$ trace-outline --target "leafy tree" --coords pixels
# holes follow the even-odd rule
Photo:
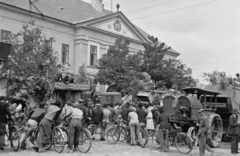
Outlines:
[[[159,71],[159,77],[160,83],[159,81],[158,86],[165,86],[168,88],[180,88],[191,87],[195,86],[198,81],[191,76],[192,74],[192,70],[193,69],[189,68],[179,60],[171,59],[167,60],[162,60],[163,66],[164,67],[160,70]]]
[[[232,85],[232,80],[233,82],[232,78],[227,76],[225,72],[220,72],[216,70],[215,71],[208,73],[207,72],[203,73],[203,76],[205,79],[207,81],[214,85],[215,85],[219,84],[220,86],[220,88],[218,89],[223,90],[225,90],[231,83]]]
[[[86,67],[84,63],[83,65],[79,67],[78,72],[77,76],[76,74],[75,77],[75,83],[87,83],[91,80],[90,79],[86,73]]]
[[[54,40],[52,37],[48,38],[42,34],[41,28],[34,26],[34,21],[30,21],[30,25],[23,25],[21,30],[18,34],[13,34],[10,41],[13,45],[12,50],[9,57],[9,60],[5,66],[4,65],[3,73],[1,76],[2,79],[7,79],[7,95],[10,96],[20,93],[23,95],[29,95],[33,96],[34,100],[37,102],[45,100],[51,96],[54,89],[55,78],[59,71],[61,67],[58,63],[57,53],[49,46]],[[22,93],[22,89],[27,89],[27,94]]]
[[[173,59],[165,60],[163,59],[165,54],[172,47],[166,47],[165,43],[160,43],[157,38],[153,37],[154,36],[149,36],[149,38],[150,42],[146,43],[143,43],[145,50],[141,52],[141,55],[143,60],[141,66],[141,71],[147,72],[151,77],[151,79],[154,83],[155,87],[157,88],[165,86],[165,87],[170,88],[174,87],[181,88],[188,86],[192,86],[196,85],[197,80],[196,80],[191,77],[192,71],[191,69],[186,67],[180,60],[171,60]]]
[[[116,39],[115,44],[109,48],[108,52],[102,56],[103,57],[99,59],[98,65],[99,71],[96,76],[96,81],[100,83],[101,84],[114,85],[114,83],[117,87],[117,91],[122,92],[128,92],[131,90],[139,89],[140,88],[135,88],[140,86],[142,85],[137,85],[144,82],[143,80],[147,77],[141,72],[140,73],[141,58],[139,54],[140,53],[131,53],[129,49],[129,45],[130,43],[129,39],[123,37],[119,37],[121,38]]]

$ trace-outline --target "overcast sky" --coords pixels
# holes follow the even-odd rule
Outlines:
[[[193,70],[193,77],[199,79],[201,83],[207,83],[202,76],[202,72],[210,72],[214,70],[225,71],[230,76],[235,77],[236,73],[240,72],[240,0],[112,0],[113,8],[114,13],[116,10],[116,4],[120,3],[120,11],[122,11],[130,21],[152,35],[153,35],[163,42],[170,46],[181,54],[178,58],[185,64]],[[103,0],[106,9],[111,10],[111,0]],[[89,2],[91,0],[83,0]]]

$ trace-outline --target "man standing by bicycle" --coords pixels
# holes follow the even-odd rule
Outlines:
[[[198,112],[198,113],[200,117],[200,123],[198,124],[199,126],[198,136],[199,138],[199,148],[200,156],[204,156],[205,154],[205,149],[211,153],[211,156],[212,156],[214,152],[215,151],[211,149],[206,143],[209,127],[209,122],[208,118],[204,113],[205,110],[204,109],[200,109]]]
[[[34,150],[38,152],[45,152],[44,148],[43,150],[43,146],[46,142],[44,141],[47,140],[51,139],[52,135],[52,128],[55,121],[57,121],[61,112],[61,105],[60,101],[54,101],[52,100],[48,103],[50,103],[50,105],[47,110],[47,112],[44,117],[41,121],[39,125],[39,135],[37,139],[36,147],[33,147]],[[44,139],[45,138],[47,139]]]
[[[39,105],[39,108],[37,108],[33,111],[29,113],[30,115],[29,119],[27,123],[27,132],[26,132],[24,137],[21,143],[21,149],[24,150],[26,149],[26,143],[25,143],[27,138],[30,136],[31,136],[32,132],[37,128],[39,123],[42,119],[44,116],[46,112],[44,109],[45,105],[45,102],[41,102]]]
[[[81,121],[83,117],[83,113],[81,109],[80,110],[80,106],[79,103],[75,103],[72,109],[71,110],[71,120],[69,126],[69,137],[67,153],[73,153],[73,145],[75,150],[76,148],[79,143],[78,141],[79,141],[80,134],[82,126],[82,121]]]
[[[108,104],[103,104],[103,115],[102,126],[101,124],[102,128],[100,136],[100,141],[105,141],[105,131],[107,127],[108,122],[109,123],[111,112],[108,107]]]
[[[0,150],[4,150],[5,140],[6,128],[7,120],[7,116],[10,120],[11,118],[11,112],[10,114],[9,104],[4,102],[0,101]]]
[[[156,119],[156,123],[159,124],[160,124],[159,129],[159,136],[161,148],[160,151],[163,151],[168,152],[169,150],[168,142],[169,134],[169,116],[164,113],[164,111],[163,107],[160,107],[159,110],[160,113],[158,115]]]

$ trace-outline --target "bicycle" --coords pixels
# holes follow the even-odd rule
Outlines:
[[[175,146],[178,151],[183,154],[187,154],[191,152],[193,148],[192,145],[192,139],[186,133],[182,132],[181,133],[181,128],[180,128],[176,126],[170,126],[169,137],[169,145],[174,146]],[[159,130],[160,129],[156,128],[155,132],[152,138],[153,145],[156,149],[160,149],[161,148],[160,143],[159,139],[158,141],[159,135]]]
[[[9,120],[7,124],[8,126],[8,130],[6,134],[7,138],[7,141],[10,142],[11,147],[12,147],[14,151],[18,151],[20,146],[20,139],[17,127]],[[5,144],[4,146],[8,146],[10,144]]]
[[[67,145],[68,141],[69,140],[65,140],[65,138],[68,138],[68,132],[69,122],[68,122],[65,120],[63,120],[63,121],[60,125],[55,128],[55,134],[56,132],[60,133],[58,137],[59,138],[54,139],[54,147],[56,152],[61,153],[66,145]],[[90,149],[92,145],[92,140],[90,132],[85,128],[83,126],[80,132],[80,135],[77,147],[78,151],[82,153],[87,153]],[[67,120],[70,121],[72,120]]]
[[[109,143],[114,144],[118,141],[123,142],[125,139],[127,143],[130,143],[131,141],[130,129],[126,122],[119,119],[115,117],[115,119],[117,122],[117,126],[115,126],[109,129],[107,133],[107,139]],[[149,136],[147,130],[143,127],[145,126],[141,126],[140,131],[142,138],[144,147],[148,142]],[[136,140],[137,144],[140,144],[137,137],[136,135]],[[111,143],[111,138],[114,141],[112,142]]]

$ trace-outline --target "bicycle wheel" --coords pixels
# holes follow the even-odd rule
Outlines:
[[[187,134],[181,132],[177,133],[177,134],[175,138],[175,143],[174,143],[177,149],[180,153],[187,154],[191,152],[193,148],[192,147],[192,143],[191,139]]]
[[[18,131],[16,127],[14,126],[13,125],[10,129],[10,138],[9,138],[11,146],[12,147],[14,151],[18,151],[20,144],[20,140]]]
[[[159,137],[159,131],[157,130],[156,129],[152,137],[152,143],[154,147],[154,148],[159,149],[161,148]]]
[[[127,134],[126,129],[122,126],[121,125],[118,129],[119,137],[118,141],[122,142],[126,140],[126,136]]]
[[[47,150],[51,149],[51,148],[53,144],[54,137],[53,136],[55,135],[52,134],[51,138],[46,138],[46,136],[44,136],[43,141],[44,139],[43,148],[45,150]]]
[[[55,128],[53,134],[53,139],[54,137],[53,142],[54,148],[56,152],[61,153],[63,150],[65,145],[65,141],[63,131],[59,128]]]
[[[106,135],[108,143],[113,144],[117,143],[117,142],[119,138],[118,127],[113,127],[108,130]]]
[[[78,144],[77,149],[82,153],[87,153],[90,149],[92,145],[92,140],[90,132],[86,129],[85,128],[81,130]]]
[[[144,147],[148,142],[149,136],[147,130],[143,128],[140,129],[140,134],[142,138],[143,143]]]

